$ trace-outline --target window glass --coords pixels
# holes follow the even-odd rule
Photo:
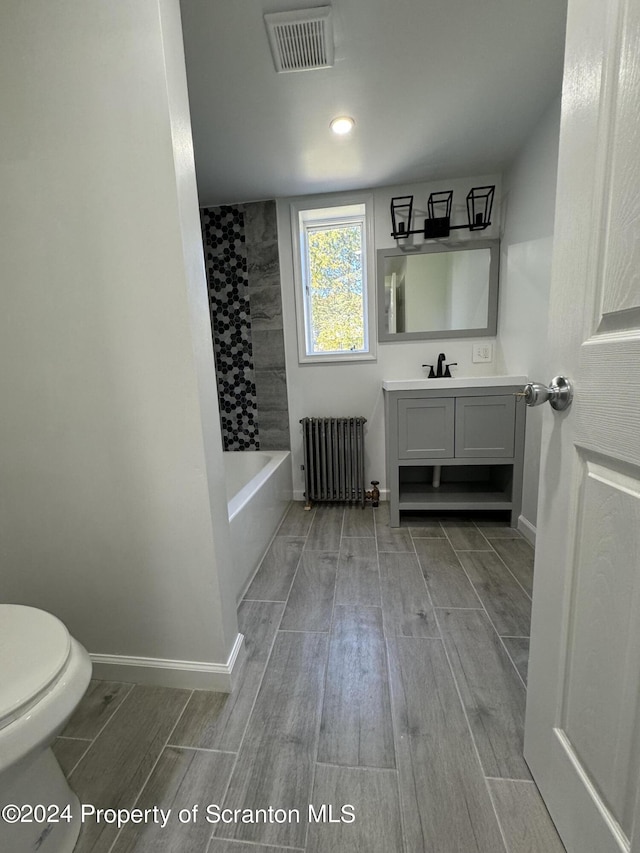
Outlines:
[[[363,230],[361,222],[319,227],[309,227],[306,231],[308,259],[307,277],[309,325],[309,335],[308,348],[309,354],[337,352],[362,352],[365,348],[365,308],[364,304],[362,251],[363,243]]]
[[[299,318],[300,360],[344,360],[370,357],[369,316],[369,296],[367,286],[367,228],[365,204],[350,204],[337,207],[297,210],[297,223],[299,254],[296,272],[297,284],[297,305],[303,316]]]

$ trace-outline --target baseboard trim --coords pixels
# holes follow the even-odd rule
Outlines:
[[[518,529],[534,548],[536,544],[537,528],[523,516],[521,514],[518,519]]]
[[[132,682],[182,688],[207,690],[230,693],[246,656],[243,634],[238,633],[226,664],[203,662],[102,654],[90,654],[95,678],[113,681]]]

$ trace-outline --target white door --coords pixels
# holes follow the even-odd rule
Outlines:
[[[640,0],[569,0],[549,336],[549,362],[552,373],[565,375],[576,383],[573,406],[560,414],[545,406],[529,685],[524,753],[569,853],[640,852],[640,423]]]

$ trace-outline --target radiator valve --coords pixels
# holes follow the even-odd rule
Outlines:
[[[379,481],[373,479],[370,484],[374,487],[372,489],[367,491],[365,496],[367,501],[368,500],[372,501],[372,506],[377,508],[379,504],[380,492],[378,488]]]

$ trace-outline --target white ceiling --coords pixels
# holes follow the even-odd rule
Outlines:
[[[181,0],[188,80],[200,202],[209,205],[471,175],[502,170],[508,164],[548,104],[560,93],[567,0],[310,0]],[[274,69],[263,19],[264,13],[332,5],[336,48],[335,65],[329,69],[279,74]],[[357,126],[349,138],[336,138],[329,129],[330,118],[342,114],[354,116]]]

